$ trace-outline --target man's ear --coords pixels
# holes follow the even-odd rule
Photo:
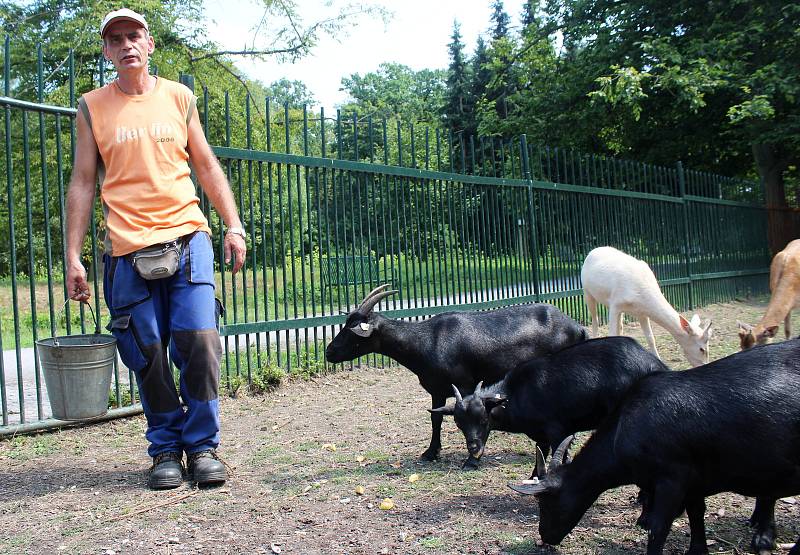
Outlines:
[[[435,414],[433,413],[444,415],[453,415],[454,413],[454,407],[444,406],[443,407],[439,407],[434,409],[428,409],[429,413]]]

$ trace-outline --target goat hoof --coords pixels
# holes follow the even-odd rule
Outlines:
[[[774,538],[771,534],[765,533],[761,534],[754,534],[751,541],[751,551],[760,554],[767,554],[772,553],[772,550],[775,549],[776,545]]]
[[[428,461],[435,461],[439,459],[439,450],[434,450],[428,449],[420,455],[420,459]]]
[[[636,526],[644,530],[649,530],[649,526],[648,519],[647,515],[643,514],[642,514],[637,518],[636,522]]]
[[[479,461],[476,459],[472,458],[468,458],[463,464],[462,466],[462,470],[466,470],[469,471],[474,470],[478,470],[479,466]]]

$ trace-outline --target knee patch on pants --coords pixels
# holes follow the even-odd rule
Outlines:
[[[142,353],[147,360],[147,365],[140,372],[140,388],[143,399],[154,413],[163,413],[170,412],[180,407],[180,402],[171,370],[163,347],[160,342],[150,346],[142,347]]]
[[[218,398],[219,374],[219,368],[222,351],[220,343],[219,335],[216,329],[209,330],[173,331],[173,337],[174,346],[184,362],[183,381],[190,396],[197,401],[209,401]]]

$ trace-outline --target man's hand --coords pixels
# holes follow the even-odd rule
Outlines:
[[[67,264],[66,283],[67,291],[70,299],[82,302],[88,302],[90,296],[90,292],[86,276],[86,270],[80,262],[72,262]]]
[[[233,255],[234,263],[231,273],[235,274],[243,267],[247,250],[246,242],[244,238],[239,235],[231,233],[227,233],[224,237],[224,255],[226,264],[230,263]]]

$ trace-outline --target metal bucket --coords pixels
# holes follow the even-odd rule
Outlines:
[[[54,418],[62,420],[83,420],[100,416],[107,413],[113,366],[116,356],[116,340],[113,336],[100,334],[85,334],[44,339],[36,342],[39,359],[44,376],[48,395]]]

